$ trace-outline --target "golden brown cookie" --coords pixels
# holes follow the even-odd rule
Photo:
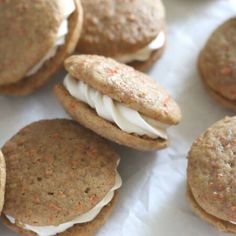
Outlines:
[[[33,74],[27,75],[30,70],[42,60],[45,56],[53,47],[57,39],[58,31],[65,17],[63,0],[55,1],[41,0],[34,3],[28,0],[18,1],[12,0],[1,4],[0,25],[0,92],[4,94],[13,95],[25,95],[33,92],[44,85],[49,80],[51,76],[57,72],[65,58],[74,51],[79,38],[81,29],[83,14],[80,0],[74,0],[75,9],[68,17],[68,32],[65,37],[65,43],[57,48],[56,54],[52,57],[44,62]],[[9,22],[14,22],[14,24],[9,24]]]
[[[198,64],[200,74],[205,85],[210,92],[213,97],[223,105],[229,108],[229,109],[236,110],[236,55],[235,57],[236,49],[236,18],[232,18],[224,23],[216,29],[209,39],[204,48],[201,52],[199,57]]]
[[[6,169],[5,160],[3,155],[1,151],[0,149],[0,215],[4,204],[5,189],[6,179]]]
[[[32,229],[27,226],[34,227],[38,226],[42,227],[57,226],[73,221],[78,217],[83,218],[85,213],[91,212],[97,204],[102,204],[99,208],[103,209],[97,220],[95,213],[89,221],[85,220],[83,223],[88,222],[80,227],[80,223],[75,223],[63,231],[58,231],[64,235],[73,235],[74,231],[82,231],[84,227],[88,227],[90,231],[94,231],[101,226],[109,215],[115,203],[107,205],[120,185],[116,169],[118,164],[119,157],[105,140],[88,130],[69,120],[58,119],[56,120],[44,120],[33,123],[22,129],[3,146],[2,150],[5,157],[7,170],[7,181],[3,214],[13,225],[15,221],[17,227],[11,226],[19,231],[30,231],[30,236]],[[104,203],[105,199],[110,199],[106,204]]]
[[[236,184],[235,180],[236,170],[236,117],[226,117],[226,118],[214,124],[201,135],[193,144],[188,156],[188,162],[187,177],[188,189],[187,194],[194,212],[195,212],[203,218],[223,231],[236,232],[236,224],[231,223],[236,221],[236,194],[235,190]]]
[[[77,48],[78,53],[83,54],[92,54],[101,55],[119,60],[120,56],[136,54],[141,49],[145,48],[163,31],[165,35],[165,11],[161,0],[130,0],[126,1],[102,0],[81,0],[84,11],[84,18],[83,29],[80,41]],[[133,56],[127,64],[129,64],[137,69],[146,70],[161,56],[165,45],[165,38],[161,45],[153,48],[153,53],[151,53],[145,58],[140,59],[136,55],[137,61]]]
[[[134,120],[129,120],[129,116],[132,116],[137,113],[151,126],[161,130],[168,126],[177,124],[181,118],[181,113],[177,104],[164,89],[148,76],[135,70],[131,67],[119,63],[114,60],[100,56],[80,55],[82,56],[73,56],[67,59],[65,63],[65,68],[69,73],[71,82],[74,87],[72,89],[78,96],[74,95],[68,86],[56,86],[54,91],[67,112],[78,122],[102,136],[118,143],[141,150],[153,150],[166,147],[167,143],[167,138],[161,138],[161,135],[151,135],[149,131],[146,132],[146,127],[143,128],[142,123],[135,124],[138,128],[145,129],[144,133],[136,131],[136,126],[133,130],[122,129],[122,125],[127,126],[128,122],[135,123]],[[83,83],[92,94],[89,95],[95,104],[98,99],[92,98],[99,92],[100,96],[104,96],[103,100],[109,99],[109,103],[113,103],[113,108],[104,103],[102,108],[96,108],[92,107],[86,102],[78,98],[79,94],[83,94],[83,91],[79,91],[77,87],[79,83]],[[121,126],[117,120],[117,115],[121,111],[123,116]],[[108,114],[104,116],[100,114],[107,109],[107,106],[116,111],[107,110]],[[112,116],[113,120],[105,117]]]

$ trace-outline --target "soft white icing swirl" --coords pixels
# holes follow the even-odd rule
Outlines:
[[[138,112],[120,103],[114,101],[108,96],[103,94],[89,86],[82,81],[74,79],[69,75],[67,75],[64,81],[64,85],[70,94],[77,99],[87,104],[92,108],[94,108],[99,116],[111,122],[116,124],[120,129],[128,133],[132,133],[140,135],[140,136],[145,135],[152,138],[156,138],[160,137],[167,140],[166,130],[168,126],[161,123],[155,120],[146,117],[142,115]]]
[[[164,46],[166,38],[165,34],[163,31],[159,33],[159,34],[153,41],[144,48],[141,49],[134,53],[125,55],[122,55],[115,58],[118,61],[124,63],[129,63],[135,61],[145,61],[149,59],[153,51],[158,49]]]
[[[117,171],[116,173],[116,177],[115,184],[113,187],[107,194],[102,201],[101,201],[93,208],[86,213],[80,215],[71,221],[55,226],[33,226],[25,224],[20,223],[20,225],[23,225],[23,229],[29,230],[36,233],[37,235],[42,236],[52,236],[63,232],[77,224],[81,224],[84,223],[89,222],[96,218],[96,217],[105,206],[109,204],[109,202],[113,199],[115,190],[116,190],[121,187],[122,183],[122,181],[120,176]],[[6,215],[7,219],[13,224],[15,224],[16,220],[12,217],[8,215]]]
[[[61,24],[58,30],[57,37],[53,47],[49,50],[45,56],[35,65],[27,72],[26,76],[30,76],[36,73],[44,64],[47,61],[51,58],[55,56],[57,52],[59,46],[64,45],[66,36],[68,33],[68,17],[73,13],[75,9],[75,5],[74,0],[68,0],[65,5],[63,9],[64,11],[64,19]]]

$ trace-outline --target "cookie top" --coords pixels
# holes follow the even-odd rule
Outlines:
[[[199,68],[205,82],[214,90],[229,99],[236,100],[236,17],[227,21],[218,28],[214,32],[209,39],[205,47],[202,51],[199,58]]]
[[[53,47],[59,27],[63,20],[63,10],[65,2],[64,0],[40,0],[32,2],[31,0],[11,0],[9,1],[2,1],[0,8],[0,85],[4,85],[17,82],[22,79],[29,70]]]
[[[1,151],[0,149],[0,215],[4,204],[5,187],[6,181],[6,169],[5,160],[3,155]]]
[[[198,204],[208,213],[220,219],[227,221],[236,221],[236,160],[236,117],[226,117],[226,118],[216,123],[204,132],[194,143],[189,153],[188,160],[188,183],[194,197]]]
[[[157,120],[166,124],[175,124],[179,122],[181,118],[181,113],[179,108],[175,101],[169,95],[164,88],[157,84],[157,82],[146,75],[133,69],[132,67],[119,63],[112,59],[100,56],[85,55],[71,56],[65,62],[65,69],[75,78],[83,81],[93,88],[110,97],[116,101],[124,104],[150,118],[157,119]]]
[[[78,45],[78,52],[86,54],[97,54],[111,57],[134,52],[150,43],[159,33],[163,28],[165,15],[164,8],[160,0],[114,0],[82,0],[82,4],[84,9],[84,22],[82,35]]]
[[[5,144],[2,150],[6,160],[7,172],[7,179],[5,199],[5,203],[3,213],[12,217],[24,224],[39,226],[57,225],[69,221],[93,208],[96,204],[102,200],[115,184],[116,170],[119,157],[105,140],[88,130],[69,120],[55,119],[57,120],[44,120],[33,123],[19,131],[16,135]]]

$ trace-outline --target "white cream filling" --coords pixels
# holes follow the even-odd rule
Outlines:
[[[96,217],[105,206],[109,204],[111,201],[114,195],[115,190],[116,190],[121,187],[122,183],[122,181],[120,176],[117,171],[116,174],[116,178],[114,187],[109,191],[102,201],[101,201],[93,208],[86,213],[80,215],[71,221],[61,224],[57,226],[33,226],[25,224],[23,224],[19,222],[20,225],[23,225],[23,229],[29,230],[36,233],[39,236],[52,236],[63,232],[77,224],[81,224],[84,223],[89,222],[96,218]],[[8,215],[6,215],[7,219],[13,224],[16,224],[16,220],[12,217]]]
[[[101,94],[100,92],[90,87],[82,81],[74,79],[69,75],[67,75],[64,81],[64,85],[70,94],[75,98],[87,104],[92,108],[96,110],[97,114],[101,117],[111,122],[116,124],[120,129],[128,133],[132,133],[140,135],[140,136],[145,135],[152,138],[159,138],[167,139],[167,134],[166,130],[168,126],[157,121],[146,117],[142,115],[138,112],[120,103],[113,101],[109,96]]]
[[[65,5],[63,9],[64,11],[64,19],[61,24],[58,30],[57,37],[56,41],[55,41],[54,45],[40,61],[30,69],[26,75],[26,76],[30,76],[36,73],[44,64],[47,61],[51,58],[55,56],[57,52],[59,46],[64,45],[66,37],[68,33],[68,20],[69,16],[73,13],[75,9],[75,5],[74,0],[68,0]]]
[[[228,221],[231,223],[236,225],[236,222],[232,221]]]
[[[153,51],[158,49],[164,46],[166,38],[165,34],[163,31],[159,33],[159,34],[153,41],[144,48],[141,49],[134,53],[125,55],[122,55],[115,58],[118,61],[124,63],[129,63],[135,61],[145,61],[149,59]]]

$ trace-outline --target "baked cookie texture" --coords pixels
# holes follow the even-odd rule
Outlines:
[[[76,7],[76,9],[69,18],[69,31],[66,37],[65,44],[59,47],[55,56],[46,62],[44,64],[35,74],[25,77],[28,71],[43,58],[46,53],[53,47],[57,34],[58,29],[63,19],[63,0],[41,0],[33,4],[28,0],[16,1],[18,0],[13,0],[2,3],[1,7],[0,22],[0,93],[8,95],[26,95],[33,92],[45,84],[49,80],[51,76],[57,72],[66,57],[74,51],[79,38],[82,26],[83,14],[82,8],[80,0],[74,0]],[[14,24],[9,24],[6,22],[14,22]]]
[[[126,1],[102,0],[81,0],[84,11],[84,19],[82,35],[77,48],[77,52],[81,54],[92,54],[101,55],[114,58],[121,55],[133,53],[143,48],[153,41],[161,31],[165,31],[165,11],[161,0],[130,0]],[[134,61],[131,65],[137,69],[144,70],[148,69],[162,54],[164,46],[162,48],[155,50],[149,59],[145,62]]]
[[[224,23],[216,29],[209,39],[204,48],[201,52],[199,56],[198,65],[202,80],[212,96],[223,105],[229,108],[229,109],[236,110],[236,55],[235,57],[236,49],[236,40],[235,36],[236,32],[236,18],[232,18]]]
[[[88,130],[69,120],[57,119],[55,120],[44,120],[33,123],[22,129],[3,146],[2,150],[6,160],[7,172],[7,180],[5,198],[5,203],[3,211],[4,216],[9,215],[22,223],[34,226],[39,226],[58,225],[72,220],[77,216],[87,212],[99,203],[113,187],[115,182],[117,164],[119,157],[105,140]],[[87,224],[77,225],[63,233],[58,235],[80,235],[88,229],[88,235],[90,235],[104,223],[110,214],[116,200],[116,196],[112,202],[103,209],[97,218]],[[19,225],[13,225],[5,219],[4,222],[13,229],[26,235],[35,235],[34,233],[22,231]]]
[[[131,67],[119,63],[112,59],[99,56],[79,55],[81,56],[72,56],[65,61],[65,67],[71,76],[77,80],[83,81],[93,88],[110,97],[115,101],[125,105],[128,107],[133,109],[150,118],[156,119],[165,124],[170,125],[177,124],[181,118],[181,111],[176,103],[164,89],[148,76],[135,70]],[[90,108],[87,104],[78,100],[71,96],[64,86],[58,84],[55,88],[55,93],[65,109],[73,118],[84,126],[92,130],[102,136],[117,143],[141,150],[151,150],[160,149],[166,147],[169,141],[160,138],[156,139],[150,138],[146,136],[140,136],[122,131],[119,127],[99,116],[94,109]]]
[[[188,158],[187,178],[188,186],[188,197],[194,211],[204,219],[211,223],[223,231],[236,232],[236,225],[230,222],[236,222],[236,209],[235,205],[236,201],[236,194],[235,190],[236,184],[235,180],[236,168],[236,160],[235,156],[236,150],[236,117],[226,117],[226,118],[216,123],[204,132],[194,143],[189,153]]]
[[[0,149],[0,215],[4,204],[5,189],[6,179],[6,166],[4,157],[1,151]]]

